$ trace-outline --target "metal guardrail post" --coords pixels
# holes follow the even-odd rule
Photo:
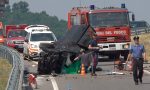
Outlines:
[[[4,90],[22,90],[23,75],[24,69],[24,64],[22,58],[21,58],[19,53],[11,48],[9,48],[5,46],[0,45],[0,57],[8,60],[11,65],[12,65],[12,69],[10,74],[9,77],[6,89]]]

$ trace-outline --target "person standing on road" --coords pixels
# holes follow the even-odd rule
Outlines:
[[[96,37],[96,35],[94,35],[93,34],[92,39],[89,44],[88,49],[92,51],[93,52],[92,55],[93,56],[92,63],[92,69],[91,74],[92,76],[96,76],[96,72],[95,74],[97,63],[98,65],[98,52],[101,47],[98,47]]]
[[[128,62],[129,58],[132,59],[133,67],[132,66],[133,72],[133,78],[136,86],[137,84],[138,86],[138,78],[141,84],[142,83],[143,71],[143,61],[147,60],[146,59],[146,57],[144,45],[140,44],[139,42],[139,38],[140,37],[136,36],[132,39],[134,40],[134,45],[131,45],[130,51],[128,56],[127,60]]]

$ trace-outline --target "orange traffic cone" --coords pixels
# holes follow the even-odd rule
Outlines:
[[[81,69],[81,74],[79,75],[85,76],[85,69],[84,64],[82,64]]]

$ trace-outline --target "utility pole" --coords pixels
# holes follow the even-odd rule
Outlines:
[[[4,17],[5,5],[9,3],[9,0],[0,0],[0,18]]]

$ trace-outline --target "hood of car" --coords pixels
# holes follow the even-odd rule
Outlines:
[[[13,37],[9,38],[6,38],[6,40],[24,40],[26,38],[22,37]]]
[[[29,44],[33,46],[33,48],[39,48],[40,43],[53,43],[55,41],[35,41],[33,42],[29,42],[31,43]]]

